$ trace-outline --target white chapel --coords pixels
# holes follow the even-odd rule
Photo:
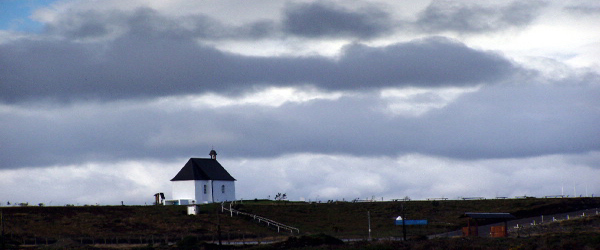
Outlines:
[[[235,200],[235,180],[216,159],[217,154],[215,150],[211,150],[209,154],[211,158],[190,158],[184,166],[171,181],[172,183],[172,199],[164,202],[168,205],[184,205],[210,203],[216,202],[231,201]]]

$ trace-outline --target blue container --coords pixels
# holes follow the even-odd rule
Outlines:
[[[427,220],[406,220],[405,223],[405,225],[426,225],[428,224]],[[396,220],[395,223],[395,225],[401,225],[403,224],[403,220]]]

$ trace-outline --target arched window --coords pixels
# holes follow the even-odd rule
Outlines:
[[[222,185],[221,188],[222,193],[225,193],[225,185]]]

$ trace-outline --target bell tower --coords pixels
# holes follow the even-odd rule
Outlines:
[[[212,149],[209,154],[211,158],[211,159],[216,160],[217,152],[213,149]]]

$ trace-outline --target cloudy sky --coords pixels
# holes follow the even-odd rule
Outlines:
[[[433,198],[541,196],[550,195],[600,195],[600,4],[596,1],[332,1],[255,1],[111,0],[95,1],[63,0],[27,1],[0,0],[0,204],[23,202],[53,204],[150,204],[156,191],[171,196],[170,180],[190,157],[206,157],[213,146],[218,153],[218,159],[236,179],[237,199],[272,198],[278,191],[295,200]]]

